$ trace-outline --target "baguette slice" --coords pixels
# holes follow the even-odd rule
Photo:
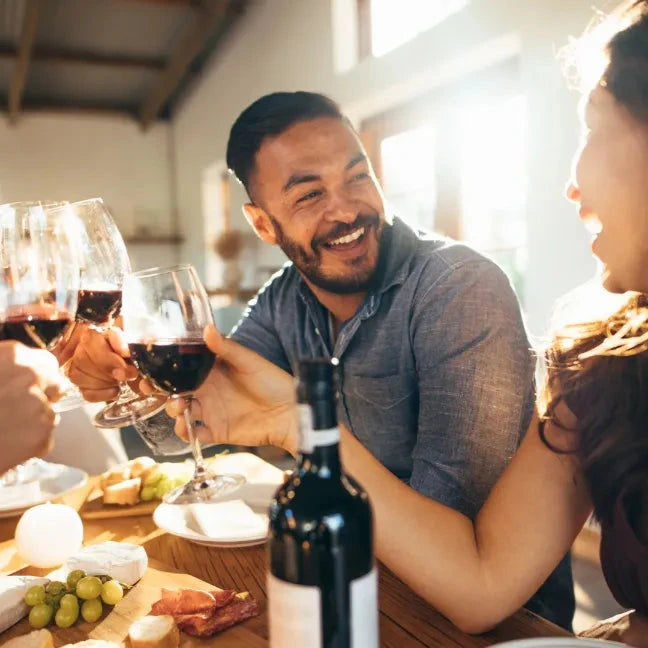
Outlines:
[[[132,648],[178,648],[179,644],[179,631],[174,619],[171,615],[161,615],[157,616],[149,615],[141,618],[132,624],[129,630],[129,635],[130,643]]]
[[[124,644],[110,641],[94,639],[90,639],[72,644],[66,644],[61,648],[124,648]]]
[[[2,644],[4,648],[54,648],[52,633],[45,629],[41,629],[33,631],[28,634],[17,637]]]
[[[131,469],[129,465],[123,465],[111,469],[103,473],[100,478],[100,486],[102,490],[109,486],[125,481],[131,478]]]
[[[139,503],[139,498],[141,483],[140,477],[109,486],[104,488],[103,497],[104,504],[110,504],[131,505]]]
[[[152,458],[147,456],[143,456],[134,459],[128,462],[130,469],[130,477],[135,478],[139,477],[144,481],[148,474],[157,467],[157,462]]]

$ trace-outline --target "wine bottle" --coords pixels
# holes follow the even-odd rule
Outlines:
[[[300,440],[297,469],[285,484],[279,488],[270,507],[270,520],[268,592],[270,637],[270,648],[378,648],[377,576],[373,552],[372,512],[368,497],[359,485],[343,472],[339,452],[339,431],[336,413],[335,365],[328,359],[316,359],[299,362],[297,387]]]

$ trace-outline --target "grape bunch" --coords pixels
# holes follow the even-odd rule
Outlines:
[[[123,598],[123,587],[119,582],[107,576],[88,576],[83,570],[74,570],[68,574],[66,582],[52,581],[45,586],[41,585],[31,587],[26,593],[24,599],[26,604],[30,607],[29,622],[32,627],[38,629],[46,627],[53,619],[56,626],[63,628],[72,626],[80,615],[85,622],[96,622],[103,614],[103,604],[114,606]]]
[[[189,481],[191,477],[191,472],[178,472],[174,475],[168,474],[168,471],[161,468],[145,478],[140,495],[141,501],[162,500],[165,495],[177,487],[183,485]]]

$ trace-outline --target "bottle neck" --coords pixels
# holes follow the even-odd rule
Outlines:
[[[300,441],[298,459],[299,470],[310,473],[314,473],[323,478],[339,479],[342,473],[339,449],[339,441],[340,435],[336,419],[334,404],[319,401],[311,404],[302,403],[298,405],[299,417]]]

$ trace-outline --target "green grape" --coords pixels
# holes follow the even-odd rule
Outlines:
[[[44,602],[45,600],[45,588],[41,585],[30,587],[30,589],[26,592],[24,599],[25,603],[31,607]]]
[[[106,583],[107,581],[112,580],[112,577],[111,577],[107,575],[103,575],[99,577],[101,581],[102,584]]]
[[[73,570],[68,574],[67,579],[67,585],[70,590],[75,590],[78,581],[85,577],[86,573],[82,570]]]
[[[102,584],[101,580],[95,576],[86,576],[77,583],[76,590],[76,594],[78,598],[86,600],[95,599],[100,596],[101,592]]]
[[[92,598],[94,599],[85,600],[81,607],[81,615],[84,620],[91,623],[96,621],[102,616],[103,608],[100,598]]]
[[[76,610],[78,615],[79,605],[79,599],[74,594],[70,593],[66,593],[61,599],[59,605],[59,609]]]
[[[55,623],[58,627],[65,628],[69,627],[74,624],[77,619],[79,615],[79,610],[78,605],[76,609],[72,608],[65,608],[61,607],[55,614]]]
[[[61,594],[66,589],[66,585],[60,581],[50,581],[45,587],[45,591],[49,594],[56,595]]]
[[[156,491],[156,487],[152,485],[148,485],[150,486],[146,486],[141,490],[140,497],[142,501],[150,501],[155,499]]]
[[[51,606],[44,603],[39,603],[31,608],[29,615],[29,624],[34,628],[38,629],[43,628],[49,624],[53,615],[53,609]]]
[[[65,590],[57,594],[50,593],[46,593],[44,603],[50,606],[55,610],[59,608],[60,602],[65,593]]]
[[[109,605],[116,605],[123,597],[123,589],[117,580],[110,580],[103,584],[101,596],[103,602]]]
[[[144,487],[152,486],[156,486],[161,479],[165,476],[163,472],[159,470],[155,470],[152,474],[148,475],[144,482]]]

